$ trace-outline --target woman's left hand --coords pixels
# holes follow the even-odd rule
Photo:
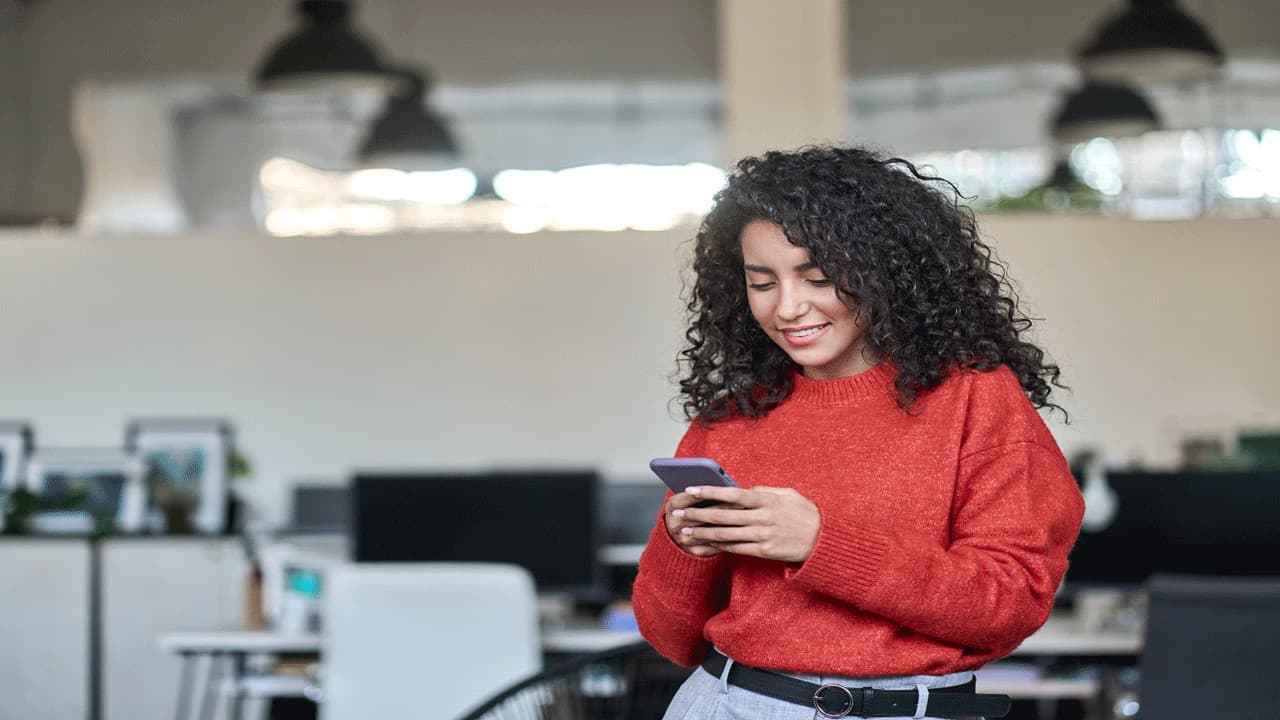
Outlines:
[[[697,527],[684,527],[682,533],[727,552],[787,562],[801,563],[807,559],[815,546],[822,520],[816,505],[795,490],[787,488],[757,487],[750,489],[711,486],[690,487],[685,492],[707,500],[720,501],[721,505],[702,508],[689,507],[682,511],[686,521],[706,523]]]

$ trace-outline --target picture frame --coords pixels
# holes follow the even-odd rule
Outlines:
[[[30,424],[22,421],[0,421],[0,493],[11,492],[25,485],[26,466],[34,446],[33,433]]]
[[[36,513],[30,520],[32,531],[54,533],[88,533],[95,530],[94,516],[99,513],[113,519],[115,532],[136,533],[143,529],[146,495],[143,483],[143,465],[137,456],[117,448],[42,448],[33,452],[28,463],[26,488],[39,497],[45,506],[69,500],[73,493],[85,493],[84,508],[48,509]]]
[[[230,423],[218,418],[150,418],[133,420],[126,426],[125,447],[141,460],[152,513],[147,522],[160,526],[153,529],[171,533],[221,534],[226,530],[230,475],[229,458],[233,448],[233,433]]]

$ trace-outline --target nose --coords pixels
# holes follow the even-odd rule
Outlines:
[[[792,283],[781,283],[779,288],[780,292],[778,305],[775,311],[780,320],[793,321],[803,316],[809,310],[809,301],[802,288]]]

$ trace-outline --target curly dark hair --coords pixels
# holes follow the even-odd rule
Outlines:
[[[986,371],[1009,365],[1035,407],[1066,411],[1049,400],[1052,385],[1062,388],[1059,366],[1047,361],[1044,351],[1025,338],[1033,322],[1021,310],[1005,267],[992,248],[979,239],[975,218],[951,182],[923,174],[909,160],[881,156],[865,148],[822,146],[741,159],[697,232],[693,268],[695,278],[685,297],[689,320],[678,377],[685,416],[710,422],[735,412],[758,419],[791,393],[794,361],[761,330],[748,308],[740,234],[747,222],[760,218],[779,225],[791,244],[807,249],[810,258],[867,325],[867,350],[875,359],[892,361],[898,369],[895,385],[899,405],[909,411],[920,394],[938,385],[956,368]]]

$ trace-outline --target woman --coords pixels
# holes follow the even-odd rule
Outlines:
[[[701,487],[669,497],[640,562],[633,600],[642,633],[661,653],[683,666],[700,665],[673,700],[666,718],[969,717],[1004,714],[1007,698],[973,694],[973,669],[1007,654],[1046,620],[1081,521],[1083,503],[1062,455],[1036,409],[1047,407],[1060,372],[1026,336],[1031,323],[1019,310],[1000,263],[978,237],[973,217],[903,159],[885,159],[860,148],[814,147],[791,153],[774,152],[741,161],[697,234],[681,392],[691,422],[676,455],[710,457],[725,467],[741,488]]]

